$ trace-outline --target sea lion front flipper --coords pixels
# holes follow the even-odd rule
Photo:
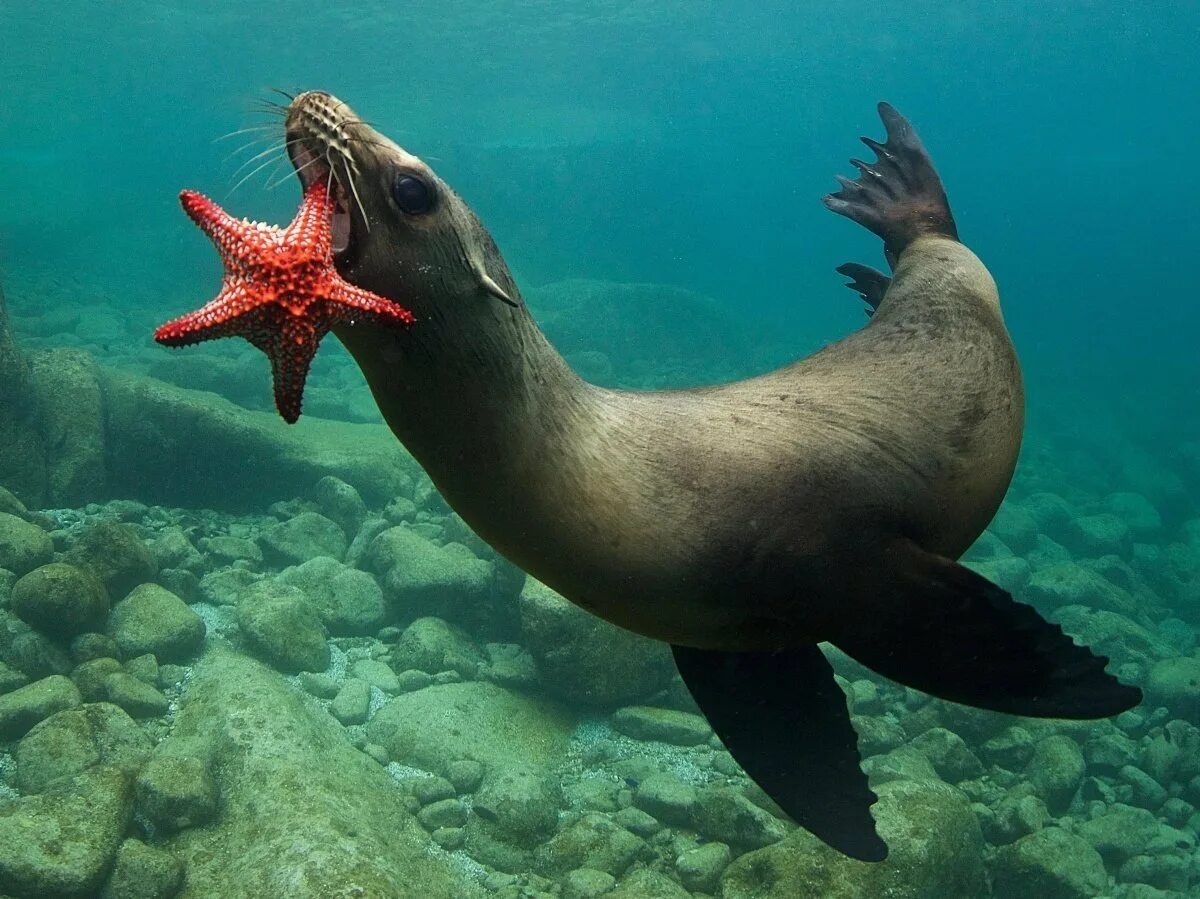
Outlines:
[[[852,280],[846,286],[857,293],[868,304],[869,309],[865,310],[867,315],[871,317],[878,308],[891,282],[891,278],[878,270],[866,265],[855,263],[844,263],[836,269],[838,273]]]
[[[897,540],[888,548],[886,561],[897,589],[857,615],[832,642],[861,663],[891,679],[942,698],[985,709],[1033,717],[1091,719],[1116,715],[1140,703],[1142,695],[1138,688],[1124,685],[1104,670],[1108,660],[1075,643],[1062,629],[982,576],[953,561],[924,550],[909,540]]]
[[[879,861],[887,857],[887,846],[878,835],[869,807],[877,800],[860,765],[860,758],[843,691],[834,679],[832,667],[816,644],[771,653],[713,651],[673,645],[674,656],[683,680],[714,730],[738,763],[792,819],[841,852],[865,861]]]

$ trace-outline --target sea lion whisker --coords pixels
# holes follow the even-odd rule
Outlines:
[[[264,133],[234,149],[223,158],[222,164],[228,163],[233,157],[262,143],[271,139],[268,134]]]
[[[226,194],[223,200],[231,196],[243,183],[276,160],[269,158],[264,162],[255,168],[238,181]],[[274,149],[283,149],[281,148],[271,148]]]
[[[244,168],[265,156],[271,153],[284,149],[284,145],[281,141],[280,143],[273,143],[264,150],[249,158],[242,162],[234,172],[232,177],[236,177]]]
[[[321,157],[313,156],[315,157],[294,170],[297,175],[317,163],[323,161]],[[291,173],[287,172],[284,177],[273,183],[267,183],[267,189],[274,189],[287,180]]]
[[[295,95],[277,87],[269,87],[270,91],[286,98],[289,102],[289,103],[295,99]]]
[[[264,132],[271,131],[275,131],[277,126],[274,123],[265,122],[254,124],[234,130],[213,139],[211,143],[217,143],[242,134],[259,131]]]
[[[346,172],[347,179],[350,190],[353,195],[358,206],[368,233],[370,233],[370,222],[368,218],[350,170],[350,165],[346,156],[342,157],[343,166]]]

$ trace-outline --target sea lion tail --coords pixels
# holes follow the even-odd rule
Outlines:
[[[888,134],[884,144],[867,137],[860,138],[878,157],[873,164],[855,158],[849,161],[861,172],[855,181],[837,175],[841,190],[822,198],[826,207],[857,222],[882,238],[889,263],[894,266],[901,253],[916,238],[923,235],[938,235],[958,240],[958,232],[942,183],[925,148],[910,122],[887,103],[879,103],[878,111]]]
[[[896,589],[831,641],[849,655],[886,677],[944,699],[995,711],[1041,718],[1094,719],[1116,715],[1138,704],[1143,696],[1138,688],[1124,685],[1104,670],[1109,659],[1075,643],[1061,628],[980,575],[947,558],[928,553],[909,540],[897,540],[886,552]]]
[[[814,644],[775,652],[733,652],[673,646],[675,661],[685,684],[734,759],[791,818],[837,850],[864,861],[883,861],[889,850],[877,832],[870,808],[877,798],[861,768],[856,738],[843,692],[820,648]]]

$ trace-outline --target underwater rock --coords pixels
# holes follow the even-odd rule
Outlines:
[[[0,661],[0,695],[5,694],[24,686],[29,682],[29,678],[21,672],[9,666],[6,662]]]
[[[395,697],[378,710],[367,726],[368,739],[385,747],[393,760],[447,775],[450,762],[466,759],[481,762],[488,771],[527,766],[550,767],[563,761],[575,723],[565,709],[548,702],[521,695],[489,682],[476,681],[430,687]]]
[[[108,701],[120,707],[136,718],[158,717],[167,713],[169,704],[165,696],[154,687],[123,671],[110,673],[104,680],[104,689]]]
[[[988,809],[989,815],[980,821],[986,840],[994,846],[1006,846],[1027,835],[1040,830],[1049,822],[1051,817],[1045,803],[1037,796],[1023,791],[1028,789],[1027,785],[1020,785],[1010,791],[992,807]]]
[[[606,899],[691,899],[691,895],[666,875],[650,868],[637,868],[622,878],[616,889],[606,895]]]
[[[46,451],[47,479],[46,502],[57,507],[75,506],[106,497],[107,487],[104,400],[99,380],[100,370],[92,356],[80,349],[57,348],[30,354],[31,374]]]
[[[170,852],[148,846],[137,839],[130,838],[123,841],[118,850],[115,863],[106,883],[98,899],[172,899],[177,893],[183,880],[183,867]]]
[[[1070,522],[1076,518],[1078,513],[1074,506],[1058,494],[1045,492],[1031,494],[1022,503],[1023,508],[1034,520],[1040,531],[1055,539],[1060,539]]]
[[[630,706],[616,710],[610,721],[615,730],[633,738],[646,741],[657,741],[680,746],[693,746],[708,742],[713,733],[704,717],[689,712],[645,706]]]
[[[528,689],[537,685],[538,676],[536,664],[531,654],[523,647],[518,644],[502,643],[488,643],[483,647],[488,660],[479,675],[500,685]]]
[[[1103,503],[1107,511],[1117,516],[1126,524],[1135,540],[1149,542],[1155,540],[1159,535],[1162,528],[1162,518],[1155,506],[1141,494],[1130,492],[1116,492],[1105,497]]]
[[[368,717],[370,702],[370,687],[365,681],[355,678],[348,679],[332,700],[329,711],[342,725],[355,725],[365,723]]]
[[[223,568],[207,573],[201,578],[198,588],[198,600],[216,606],[229,605],[237,605],[243,593],[250,587],[260,581],[260,576],[244,568]]]
[[[16,739],[24,735],[37,724],[59,711],[77,707],[83,702],[79,691],[71,680],[61,675],[52,675],[0,696],[0,741]]]
[[[827,899],[883,899],[899,895],[909,899],[939,899],[987,895],[982,861],[983,845],[978,824],[963,794],[946,784],[896,781],[878,786],[879,801],[872,808],[880,832],[891,852],[884,863],[861,862],[838,853],[801,828],[792,832],[785,841],[741,856],[731,864],[721,879],[721,899],[793,899],[804,895]]]
[[[0,482],[32,507],[45,506],[47,475],[45,461],[45,450],[40,427],[38,407],[32,385],[29,365],[19,351],[10,328],[3,290],[0,286],[0,386],[0,422],[4,423],[0,430]],[[7,512],[13,511],[0,504],[0,509]]]
[[[730,847],[720,842],[712,842],[680,854],[676,860],[675,866],[683,886],[689,890],[712,892],[721,875],[728,866],[732,857]]]
[[[1165,658],[1155,663],[1151,668],[1145,686],[1147,703],[1151,706],[1165,706],[1174,716],[1191,721],[1200,721],[1200,659],[1192,655],[1175,658]]]
[[[455,670],[465,679],[474,679],[485,660],[482,653],[465,631],[439,618],[428,616],[416,620],[405,629],[392,651],[392,665],[398,670],[418,669],[433,674],[447,670]]]
[[[73,662],[80,664],[100,658],[118,659],[123,655],[115,639],[106,634],[91,632],[86,632],[77,635],[70,643],[70,655]]]
[[[115,606],[109,617],[108,634],[114,638],[126,657],[133,657],[151,652],[159,661],[183,662],[203,644],[206,631],[205,622],[178,597],[156,584],[142,584]]]
[[[580,868],[567,873],[562,880],[562,899],[597,899],[601,896],[611,891],[616,884],[616,878],[605,872],[587,868]]]
[[[428,830],[435,830],[443,828],[461,828],[467,821],[467,809],[461,801],[455,798],[447,798],[423,807],[417,814],[418,821]]]
[[[17,766],[17,785],[24,794],[41,792],[60,778],[76,775],[97,765],[115,766],[133,777],[149,756],[152,747],[148,736],[123,710],[109,703],[89,703],[76,708],[58,712],[33,727],[18,743],[14,754]]]
[[[486,602],[492,583],[492,566],[483,560],[454,553],[429,541],[410,527],[396,526],[381,532],[373,541],[367,555],[368,564],[382,577],[388,600],[401,618],[425,616],[436,616],[464,622],[481,613],[479,607]]]
[[[142,770],[136,780],[135,789],[137,811],[163,833],[172,833],[190,827],[201,825],[215,817],[217,810],[217,792],[215,783],[206,763],[198,758],[159,752],[154,755]]]
[[[353,663],[350,669],[350,675],[367,683],[370,687],[374,687],[389,695],[393,695],[401,692],[398,678],[392,669],[384,662],[377,659],[362,659]]]
[[[117,767],[98,766],[68,779],[59,780],[41,793],[0,804],[0,891],[20,896],[91,896],[98,890],[113,861],[131,816],[131,778]]]
[[[272,665],[283,672],[293,674],[302,671],[320,672],[329,667],[330,655],[326,631],[304,593],[300,589],[265,580],[244,591],[237,607],[238,624],[250,644]]]
[[[1129,594],[1100,575],[1073,562],[1063,562],[1043,567],[1035,571],[1024,589],[1022,599],[1047,612],[1069,605],[1082,605],[1095,609],[1111,611],[1124,615],[1134,614],[1137,610],[1137,602]]]
[[[616,824],[606,815],[590,812],[569,825],[536,850],[534,855],[536,870],[546,876],[561,876],[574,869],[587,868],[603,871],[619,878],[638,859],[648,853],[648,847],[642,839]]]
[[[0,512],[0,568],[7,569],[20,577],[51,560],[54,548],[50,535],[39,527],[11,514]]]
[[[484,830],[491,837],[525,849],[532,849],[554,833],[562,800],[562,791],[557,781],[539,770],[524,766],[496,770],[487,776],[475,796],[473,804],[474,819],[468,829],[468,846],[476,835],[475,830]]]
[[[1195,845],[1196,836],[1161,823],[1149,810],[1116,803],[1104,810],[1102,814],[1078,825],[1075,832],[1096,850],[1106,861],[1118,865],[1137,854],[1187,850]]]
[[[410,470],[416,467],[385,426],[324,421],[307,416],[304,426],[290,429],[274,412],[248,411],[220,397],[113,370],[101,371],[105,400],[108,483],[113,492],[164,505],[191,508],[219,508],[235,511],[265,509],[272,501],[306,495],[323,476],[332,475],[355,486],[369,503],[382,505],[411,485]]]
[[[1110,669],[1129,663],[1134,663],[1148,671],[1155,661],[1177,655],[1171,645],[1158,636],[1121,614],[1077,605],[1061,607],[1047,616],[1052,620],[1060,624],[1065,632],[1097,653],[1108,657],[1111,662]]]
[[[622,629],[584,611],[530,576],[520,594],[519,607],[524,643],[537,661],[542,688],[561,698],[590,705],[615,706],[644,699],[664,688],[677,674],[669,648],[664,644]]]
[[[866,759],[863,766],[873,785],[877,785],[898,780],[941,783],[941,779],[927,757],[921,752],[911,746],[904,746],[881,755]]]
[[[1188,889],[1193,866],[1184,857],[1169,855],[1140,855],[1131,858],[1121,865],[1117,875],[1118,880],[1128,883],[1140,883],[1181,894]]]
[[[347,548],[347,540],[342,530],[335,522],[315,512],[306,512],[271,527],[258,538],[267,562],[285,565],[297,565],[323,555],[340,561],[344,556]]]
[[[1039,531],[1038,523],[1032,515],[1019,505],[1012,503],[1004,503],[997,512],[987,529],[993,533],[1015,554],[1022,555],[1034,548]]]
[[[155,655],[147,653],[128,660],[124,665],[125,672],[152,686],[158,683],[159,677],[159,668]]]
[[[69,638],[101,624],[109,610],[109,598],[103,585],[90,571],[65,563],[52,563],[35,569],[24,576],[14,586],[11,601],[13,612],[29,624],[47,634],[60,638]]]
[[[180,527],[168,527],[160,531],[156,539],[149,544],[149,550],[159,569],[183,569],[195,572],[203,568],[205,562],[204,558]]]
[[[1082,781],[1086,767],[1081,749],[1072,738],[1062,735],[1052,735],[1035,744],[1033,756],[1026,767],[1025,774],[1052,812],[1061,815],[1067,810]]]
[[[264,554],[257,544],[246,538],[229,535],[218,535],[201,540],[200,544],[212,564],[218,566],[237,565],[242,566],[235,570],[257,569],[264,563]]]
[[[107,700],[106,681],[109,675],[123,671],[123,667],[117,659],[110,657],[100,657],[80,664],[70,672],[70,677],[79,690],[85,702],[98,702]]]
[[[1130,528],[1123,519],[1112,513],[1106,512],[1099,514],[1075,518],[1068,527],[1064,540],[1065,544],[1079,555],[1089,559],[1111,554],[1125,559],[1131,556],[1133,542]]]
[[[350,568],[330,557],[321,556],[285,570],[276,577],[279,582],[301,589],[332,636],[362,636],[375,633],[384,622],[387,610],[380,587],[368,573]]]
[[[700,790],[698,803],[694,815],[694,827],[702,836],[741,848],[756,849],[768,846],[785,838],[787,829],[782,821],[750,800],[744,793],[730,787],[712,786]]]
[[[327,716],[310,713],[303,698],[266,667],[220,646],[211,647],[196,666],[172,734],[159,749],[208,759],[221,799],[221,817],[209,825],[181,830],[167,845],[186,865],[185,894],[191,899],[260,899],[271,895],[295,899],[324,899],[342,894],[351,883],[365,896],[393,899],[478,899],[485,894],[473,879],[429,852],[430,840],[404,806],[395,783],[380,765],[347,743],[344,730]]]
[[[994,894],[998,896],[1050,896],[1060,899],[1091,899],[1104,893],[1109,881],[1100,855],[1083,840],[1058,827],[1049,827],[1021,838],[998,854],[992,870]]]
[[[933,728],[916,737],[910,744],[927,757],[940,777],[949,783],[955,784],[965,780],[981,776],[984,770],[979,758],[971,751],[960,736],[944,728]]]
[[[699,806],[699,797],[695,787],[680,780],[671,773],[659,773],[643,779],[638,785],[633,795],[633,806],[664,823],[687,827],[691,827],[697,815]]]
[[[71,668],[70,658],[64,650],[5,609],[0,608],[0,661],[32,678],[39,678],[69,672]]]
[[[123,599],[139,586],[154,580],[158,569],[150,552],[131,525],[101,522],[90,526],[80,534],[65,557],[66,561],[88,569],[103,582],[113,602]]]
[[[333,476],[326,476],[317,482],[314,492],[314,497],[322,513],[341,526],[348,540],[352,539],[359,531],[368,514],[367,506],[358,491],[351,485]]]

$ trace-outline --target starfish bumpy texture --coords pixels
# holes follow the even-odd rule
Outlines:
[[[408,326],[415,322],[412,313],[392,301],[351,284],[342,278],[333,265],[332,218],[335,204],[319,178],[308,189],[294,220],[285,228],[235,219],[210,199],[194,191],[183,191],[179,198],[184,210],[215,244],[226,270],[219,296],[200,309],[157,328],[154,340],[169,346],[183,346],[221,337],[241,336],[265,353],[271,362],[276,407],[286,422],[295,423],[300,416],[304,384],[319,342],[335,324],[362,321]]]

